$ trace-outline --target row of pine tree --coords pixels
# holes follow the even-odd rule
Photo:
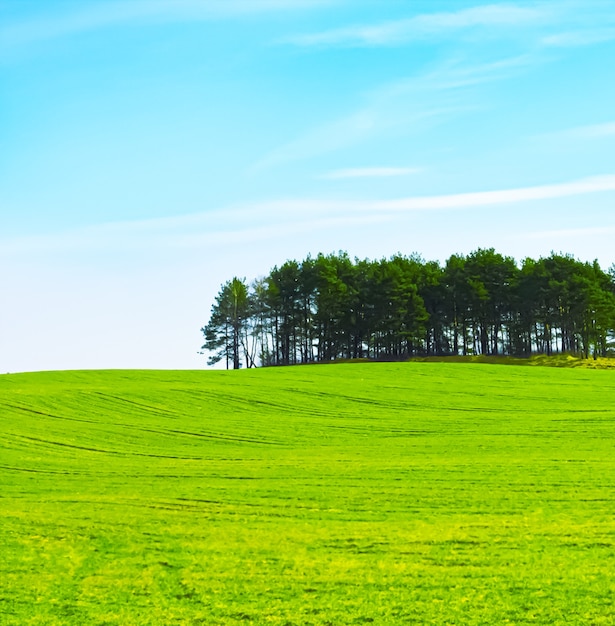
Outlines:
[[[501,255],[493,249],[480,249],[468,255],[453,254],[443,265],[414,256],[397,255],[376,261],[352,259],[345,253],[309,257],[300,262],[290,261],[272,269],[268,276],[250,283],[236,277],[222,285],[213,305],[209,321],[202,329],[205,339],[202,349],[210,353],[209,365],[223,360],[228,368],[308,363],[357,358],[393,360],[432,355],[499,355],[528,356],[534,353],[571,353],[586,356],[605,356],[613,352],[615,335],[615,265],[607,273],[596,263],[582,262],[569,255],[555,254],[536,260],[528,258],[518,264],[513,258]]]

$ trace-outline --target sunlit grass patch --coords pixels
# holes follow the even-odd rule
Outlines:
[[[615,610],[615,509],[612,498],[615,476],[615,379],[610,371],[446,363],[364,363],[231,372],[73,372],[1,376],[0,411],[3,433],[0,448],[1,499],[0,624],[488,624],[611,624]]]

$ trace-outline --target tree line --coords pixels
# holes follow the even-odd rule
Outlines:
[[[344,252],[288,261],[251,283],[236,277],[222,285],[213,305],[209,321],[202,329],[205,340],[202,350],[209,352],[209,365],[223,360],[228,368],[298,364],[347,359],[400,360],[415,356],[446,355],[496,355],[529,356],[533,354],[569,353],[596,357],[612,354],[615,344],[615,264],[605,273],[596,262],[581,262],[570,255],[555,254],[536,260],[527,257],[520,263],[491,249],[479,249],[467,255],[454,254],[443,264],[423,260],[419,255],[398,255],[377,261],[352,259]]]

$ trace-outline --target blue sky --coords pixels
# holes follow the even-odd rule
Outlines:
[[[563,252],[609,267],[615,259],[615,2],[603,0],[524,2],[335,0],[0,0],[0,254],[3,302],[0,311],[0,372],[76,368],[204,368],[206,358],[197,354],[212,302],[222,282],[236,275],[252,280],[288,259],[343,250],[362,259],[417,252],[430,261],[488,246],[519,259]]]

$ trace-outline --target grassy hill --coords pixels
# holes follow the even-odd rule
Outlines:
[[[455,363],[361,363],[227,372],[125,371],[64,372],[0,376],[0,623],[53,625],[282,624],[612,624],[615,614],[615,373],[609,371]]]

